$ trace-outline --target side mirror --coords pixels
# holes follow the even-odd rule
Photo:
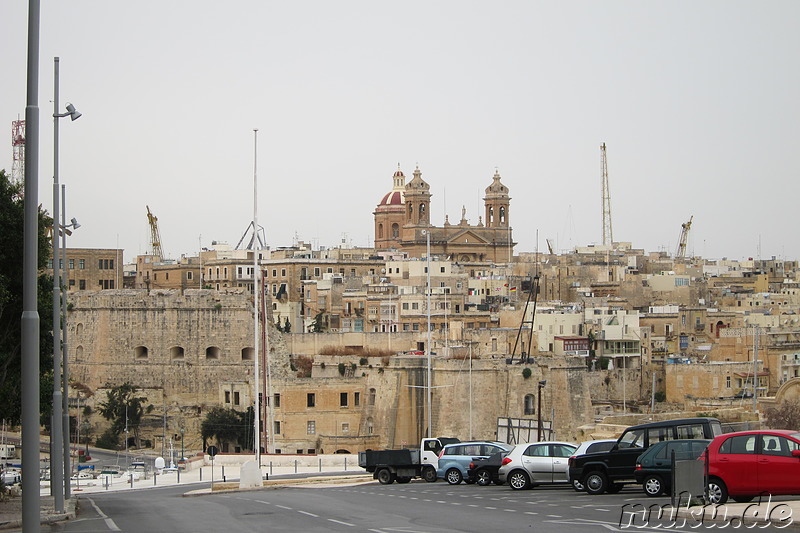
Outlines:
[[[792,450],[791,454],[792,454],[793,457],[800,458],[800,449],[794,449],[796,450]]]

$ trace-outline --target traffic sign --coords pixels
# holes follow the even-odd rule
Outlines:
[[[219,449],[215,446],[212,445],[207,447],[206,452],[209,456],[213,458],[214,456],[218,454]]]

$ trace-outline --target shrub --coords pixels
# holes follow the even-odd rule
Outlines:
[[[340,375],[344,376],[345,372],[345,364],[343,363],[339,363],[338,366],[338,371]]]
[[[666,399],[666,393],[663,391],[656,391],[653,396],[655,401],[660,403],[665,401]]]
[[[359,364],[362,366],[364,366],[368,364],[368,360],[366,357],[362,357],[361,359],[360,357]]]
[[[297,377],[302,378],[311,377],[313,364],[314,360],[313,357],[303,355],[299,355],[294,358],[293,362],[293,366],[297,373]]]
[[[115,434],[113,430],[109,428],[99,437],[96,440],[95,444],[97,447],[111,450],[115,450],[119,448],[119,438],[117,434]]]
[[[522,374],[522,375],[524,379],[528,379],[531,377],[532,373],[531,369],[527,367],[523,369]]]

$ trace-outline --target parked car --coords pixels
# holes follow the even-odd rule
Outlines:
[[[567,474],[568,458],[572,456],[577,448],[574,443],[555,441],[516,445],[503,459],[501,467],[498,471],[498,480],[502,482],[508,482],[512,489],[517,490],[526,489],[540,484],[559,483],[568,483],[569,479]]]
[[[511,449],[510,445],[498,442],[476,441],[478,442],[464,442],[446,445],[439,454],[437,473],[437,477],[444,479],[450,484],[459,484],[464,480],[469,480],[467,471],[471,462],[478,458],[487,458],[496,453],[505,452]]]
[[[737,502],[748,502],[758,495],[766,493],[772,495],[800,495],[800,433],[792,430],[757,430],[737,432],[721,435],[712,440],[700,459],[707,461],[708,477],[707,493],[710,503],[723,504],[730,498]]]
[[[635,483],[634,471],[637,458],[654,443],[668,440],[706,438],[711,439],[723,433],[721,424],[718,419],[704,417],[659,421],[628,427],[609,451],[582,455],[571,458],[569,462],[569,479],[579,479],[589,494],[615,493],[620,491],[626,483]]]
[[[477,458],[470,462],[467,474],[467,482],[473,482],[480,486],[486,486],[492,483],[499,485],[504,484],[499,480],[498,473],[499,469],[502,464],[503,458],[507,455],[508,451],[502,451],[494,454],[486,458]]]
[[[608,451],[617,442],[616,439],[602,439],[598,440],[592,440],[581,442],[574,453],[570,458],[570,460],[578,456],[590,453],[596,453]],[[579,479],[574,479],[570,478],[570,482],[576,491],[584,491],[585,489]]]
[[[679,439],[681,440],[664,441],[654,444],[638,457],[635,467],[634,474],[637,483],[641,483],[644,491],[648,496],[655,497],[670,492],[672,484],[672,466],[673,452],[675,460],[695,460],[701,455],[711,441],[710,439]]]

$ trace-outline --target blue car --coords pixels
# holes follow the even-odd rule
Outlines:
[[[469,479],[468,472],[470,465],[475,459],[486,458],[496,453],[508,451],[513,447],[507,444],[496,442],[478,441],[476,442],[463,442],[446,445],[439,454],[437,474],[438,478],[444,479],[450,484],[455,485]]]

